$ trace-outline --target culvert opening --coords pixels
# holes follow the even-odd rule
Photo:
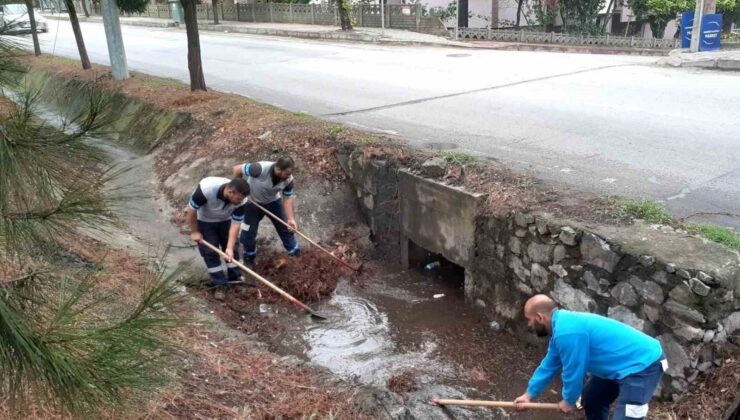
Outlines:
[[[437,281],[449,287],[458,288],[462,291],[464,287],[465,273],[465,268],[448,260],[441,255],[428,250],[408,239],[408,268],[421,271],[426,275],[432,277]]]

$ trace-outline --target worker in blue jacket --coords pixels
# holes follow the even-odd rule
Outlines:
[[[559,409],[566,413],[573,410],[577,400],[581,397],[587,420],[608,420],[611,404],[616,400],[615,420],[630,419],[643,419],[647,416],[648,404],[651,399],[667,365],[665,357],[659,341],[621,322],[595,314],[575,312],[558,309],[557,304],[547,295],[535,295],[526,302],[524,312],[529,328],[540,337],[551,336],[547,353],[529,381],[527,391],[515,400],[515,404],[529,402],[543,392],[557,373],[562,370],[563,391]],[[584,386],[586,374],[591,375],[588,383]]]

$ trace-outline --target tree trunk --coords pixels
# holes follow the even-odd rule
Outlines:
[[[80,2],[82,6],[84,14],[88,19],[90,16],[90,14],[87,5],[87,0],[81,0]]]
[[[520,23],[521,13],[523,5],[524,0],[518,0],[517,11],[516,22],[515,26],[517,30],[518,29],[520,28]]]
[[[201,58],[199,36],[197,20],[196,0],[180,0],[184,10],[184,17],[186,28],[186,32],[188,44],[188,66],[190,78],[191,91],[201,90],[206,91],[206,87]]]
[[[605,32],[608,24],[612,17],[613,9],[614,4],[615,6],[615,0],[610,0],[609,4],[607,8],[603,24],[602,25],[602,32]]]
[[[91,69],[91,65],[88,56],[82,35],[79,23],[74,5],[72,0],[65,0],[66,5],[75,37],[83,69]]]
[[[218,0],[212,0],[212,6],[213,12],[214,24],[218,25],[219,23],[218,3]]]
[[[351,6],[348,0],[337,0],[337,4],[340,21],[341,27],[343,31],[348,31],[353,29],[350,14]]]
[[[33,6],[33,0],[25,0],[25,2],[28,12],[31,27],[31,31],[34,48],[34,53],[37,57],[41,54],[37,31],[36,23]]]
[[[500,26],[498,25],[499,19],[499,0],[491,0],[491,16],[490,27],[493,28],[497,28]]]

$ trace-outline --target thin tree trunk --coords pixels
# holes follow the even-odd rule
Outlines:
[[[33,6],[33,0],[25,0],[26,7],[28,11],[29,18],[31,27],[31,31],[34,48],[34,53],[37,57],[41,54],[37,31],[36,23]]]
[[[612,11],[613,7],[615,4],[615,0],[610,0],[609,4],[607,8],[604,21],[602,25],[602,32],[605,32],[607,26],[612,17]]]
[[[213,12],[214,24],[219,24],[218,5],[218,0],[212,0],[212,6]]]
[[[341,28],[345,31],[353,30],[351,19],[349,14],[350,6],[349,0],[338,0],[337,3],[338,7],[338,11],[340,19]]]
[[[516,29],[519,29],[520,27],[521,9],[522,10],[524,0],[518,0],[517,10],[516,23],[515,25]]]
[[[180,0],[184,10],[184,18],[186,26],[186,32],[188,44],[188,65],[190,77],[191,91],[201,90],[206,91],[206,86],[204,78],[200,49],[199,34],[197,20],[196,0]]]
[[[79,23],[74,5],[72,0],[65,0],[66,5],[75,37],[81,61],[83,69],[91,69],[91,65],[88,56],[82,35]]]
[[[86,2],[88,0],[81,0],[80,2],[82,6],[84,14],[88,19],[90,16],[89,10],[88,10]]]

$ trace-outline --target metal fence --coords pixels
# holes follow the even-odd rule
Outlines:
[[[582,35],[575,35],[566,33],[501,30],[486,28],[458,28],[458,38],[463,39],[473,39],[512,42],[543,44],[576,45],[583,46],[600,46],[621,48],[654,49],[674,49],[680,47],[680,39],[649,39],[638,37],[627,37],[607,35],[600,36]]]
[[[213,20],[215,12],[222,21],[265,22],[307,24],[328,25],[339,25],[339,18],[337,6],[322,4],[311,4],[271,3],[251,4],[229,4],[219,3],[215,9],[211,4],[198,4],[196,7],[198,20]],[[386,28],[404,29],[447,36],[448,32],[438,17],[432,16],[423,16],[421,4],[414,5],[385,5],[384,15]],[[359,27],[381,27],[380,5],[359,5],[352,6],[352,14],[355,25]],[[125,13],[126,17],[172,18],[168,5],[149,5],[144,13]],[[95,13],[100,14],[99,5],[95,5]]]

